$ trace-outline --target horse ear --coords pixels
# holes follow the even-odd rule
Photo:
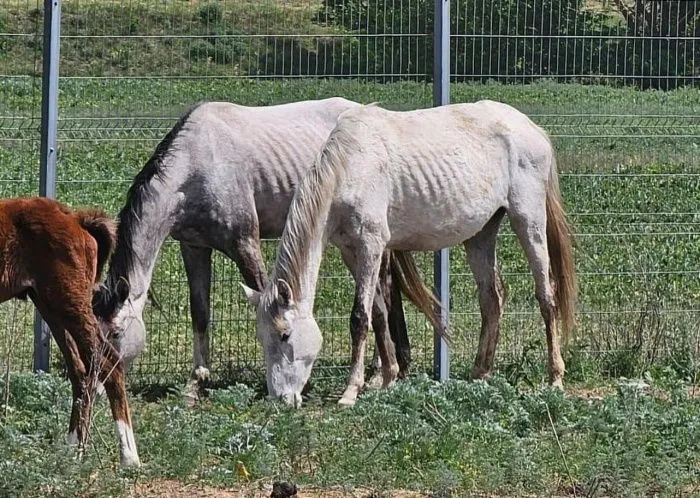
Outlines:
[[[257,308],[258,304],[259,304],[260,298],[261,293],[249,287],[242,283],[239,283],[243,289],[250,304],[251,304]]]
[[[277,303],[288,308],[294,306],[294,301],[293,294],[291,288],[287,282],[282,279],[278,279],[277,284],[278,290]]]

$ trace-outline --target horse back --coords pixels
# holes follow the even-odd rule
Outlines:
[[[74,292],[91,292],[91,288],[97,274],[98,243],[80,223],[80,218],[70,209],[56,201],[44,198],[20,198],[0,201],[0,275],[0,297],[6,299],[26,296],[27,289],[34,288],[60,286],[73,289]],[[86,278],[90,285],[83,289]]]

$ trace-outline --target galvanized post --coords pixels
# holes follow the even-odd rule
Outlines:
[[[40,167],[40,195],[54,199],[56,195],[56,165],[57,143],[58,107],[59,53],[60,45],[60,0],[44,0],[43,64],[42,81],[41,148]],[[33,366],[34,370],[48,371],[49,367],[50,343],[50,330],[37,311],[35,311],[34,332],[34,357]]]
[[[434,33],[434,105],[437,106],[449,104],[450,72],[450,0],[435,0]],[[442,249],[434,254],[434,280],[436,293],[442,308],[441,322],[443,326],[447,328],[449,317],[449,249]],[[449,379],[449,353],[447,343],[436,333],[434,339],[434,375],[436,379],[443,381]]]

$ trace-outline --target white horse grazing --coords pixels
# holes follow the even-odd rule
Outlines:
[[[268,381],[271,393],[295,400],[307,380],[322,343],[321,334],[312,313],[321,255],[327,241],[338,246],[356,281],[355,301],[351,317],[352,363],[348,385],[339,403],[352,406],[364,383],[364,351],[373,297],[383,251],[433,251],[463,243],[478,286],[482,320],[481,337],[472,376],[481,378],[491,372],[504,298],[496,261],[496,236],[504,213],[524,249],[535,280],[535,290],[547,331],[549,381],[561,387],[564,367],[558,343],[556,318],[561,317],[565,333],[573,326],[577,289],[572,254],[570,230],[562,204],[553,148],[546,133],[523,114],[506,104],[485,101],[408,112],[392,112],[372,105],[344,111],[313,166],[294,195],[271,278],[262,293],[247,289],[248,298],[257,306],[257,327],[269,370]]]

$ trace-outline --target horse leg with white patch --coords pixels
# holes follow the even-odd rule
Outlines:
[[[140,465],[134,437],[125,386],[125,377],[124,364],[115,348],[99,334],[97,320],[91,312],[87,312],[63,319],[66,331],[75,341],[76,347],[86,371],[85,380],[87,385],[84,397],[87,401],[88,410],[92,403],[91,396],[97,386],[98,381],[102,383],[110,403],[111,410],[116,426],[120,452],[120,463],[122,467]],[[89,429],[90,417],[81,421]]]
[[[545,324],[548,354],[548,367],[549,381],[552,386],[562,387],[565,365],[561,355],[557,329],[557,316],[555,292],[550,277],[550,257],[547,245],[547,222],[544,201],[524,210],[509,210],[508,214],[512,228],[524,250],[535,281],[535,292]],[[537,198],[544,200],[544,195]]]
[[[104,386],[115,423],[120,453],[120,467],[140,466],[140,461],[134,436],[130,410],[126,393],[124,365],[117,350],[108,342],[103,341],[101,346],[103,352],[100,364],[100,379]]]
[[[190,406],[198,399],[202,385],[210,376],[210,341],[209,337],[210,323],[211,258],[213,249],[205,247],[196,247],[181,243],[180,247],[190,291],[190,309],[193,331],[193,368],[185,392],[185,396]]]
[[[493,369],[493,363],[499,337],[499,322],[502,315],[505,296],[498,266],[496,254],[496,245],[498,232],[505,210],[500,209],[491,219],[480,232],[464,243],[470,267],[476,282],[478,291],[482,323],[477,354],[470,378],[477,379],[488,377]]]

